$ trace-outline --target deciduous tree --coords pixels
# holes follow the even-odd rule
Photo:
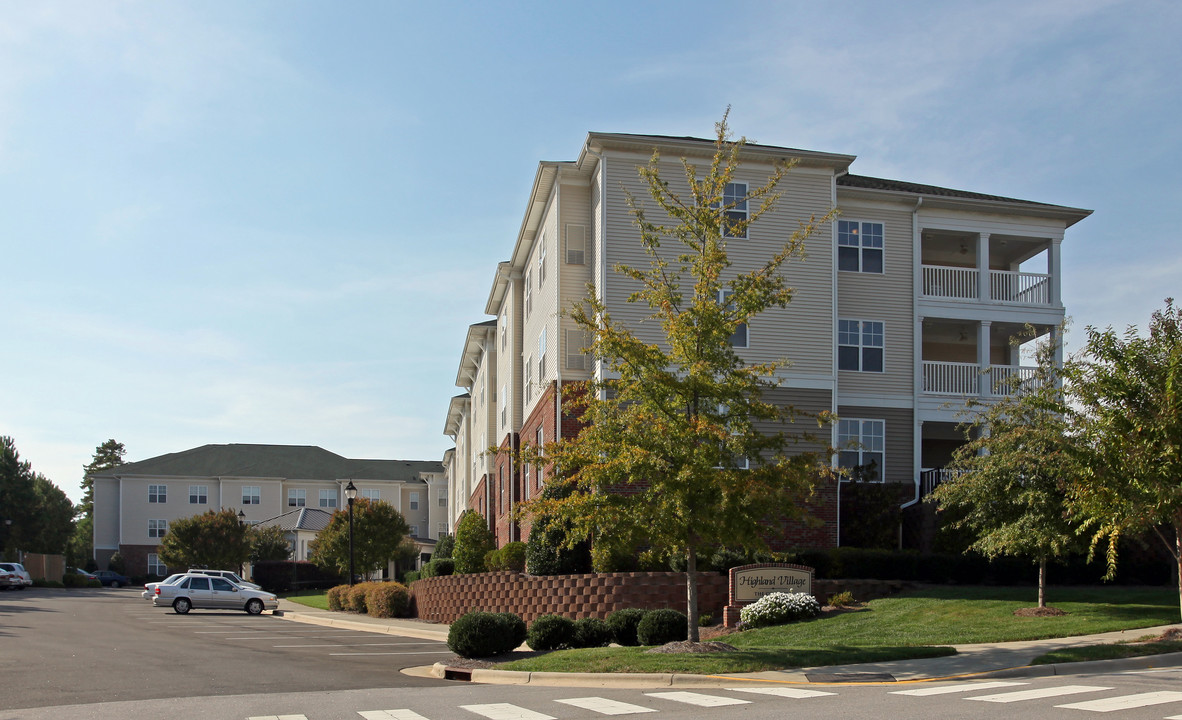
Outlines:
[[[276,525],[269,527],[250,527],[248,534],[248,539],[250,547],[249,559],[252,564],[267,561],[281,561],[289,559],[291,550],[285,531]]]
[[[1065,490],[1079,475],[1070,410],[1062,389],[1061,368],[1056,365],[1056,339],[1048,338],[1036,343],[1036,369],[1031,377],[1010,376],[1004,388],[1006,394],[993,401],[970,401],[967,411],[966,433],[968,442],[956,450],[950,469],[961,472],[955,479],[939,485],[929,498],[943,511],[949,511],[953,528],[966,528],[976,537],[970,548],[992,558],[1000,555],[1032,558],[1038,564],[1038,608],[1046,607],[1046,562],[1078,548],[1077,532],[1079,523],[1070,519]],[[1032,329],[1018,340],[1032,338]]]
[[[354,517],[354,568],[358,574],[369,574],[380,570],[397,556],[400,544],[409,532],[409,526],[401,514],[390,504],[380,500],[374,501],[364,498],[356,498],[353,509]],[[349,571],[349,514],[347,509],[341,509],[334,513],[327,527],[319,533],[310,546],[312,561],[319,566],[333,569],[347,575]]]
[[[250,555],[249,528],[241,523],[233,509],[222,509],[217,511],[210,510],[202,514],[176,520],[171,524],[165,537],[161,539],[159,547],[159,559],[169,567],[184,568],[194,567],[237,571]]]
[[[1116,572],[1118,539],[1123,536],[1152,531],[1160,538],[1178,565],[1180,612],[1182,608],[1182,311],[1167,298],[1165,308],[1152,314],[1147,336],[1131,326],[1120,336],[1111,327],[1103,331],[1089,326],[1087,344],[1073,371],[1075,398],[1080,407],[1081,427],[1085,435],[1084,451],[1088,473],[1072,486],[1072,501],[1093,532],[1093,549],[1106,539],[1109,574]]]
[[[801,412],[764,397],[777,383],[775,373],[783,363],[748,364],[736,353],[731,339],[767,309],[787,307],[794,294],[785,277],[786,264],[802,258],[804,241],[832,216],[803,218],[793,235],[777,240],[758,264],[735,268],[728,253],[728,238],[739,238],[748,252],[754,244],[752,230],[778,199],[776,189],[793,163],[776,166],[764,185],[736,194],[734,184],[745,141],[731,142],[726,117],[716,125],[716,151],[706,169],[682,159],[683,180],[665,180],[658,152],[639,171],[657,211],[653,214],[635,197],[628,200],[648,266],[614,266],[635,288],[628,301],[649,308],[645,324],[661,327],[663,340],[656,344],[637,335],[637,326],[615,321],[603,297],[592,287],[587,300],[571,309],[572,320],[593,337],[591,352],[605,363],[605,379],[592,384],[567,404],[589,424],[579,435],[546,445],[543,454],[526,447],[521,462],[550,464],[553,482],[569,485],[573,492],[561,498],[540,498],[524,505],[526,513],[571,523],[570,543],[591,537],[596,554],[615,546],[633,553],[642,546],[686,559],[688,636],[698,639],[697,558],[725,544],[763,547],[768,523],[807,517],[802,507],[828,469],[829,448],[807,435]]]
[[[455,563],[455,573],[462,574],[482,572],[486,569],[484,559],[488,552],[496,549],[496,541],[483,516],[476,512],[468,511],[463,514],[457,526],[455,543],[452,552]]]

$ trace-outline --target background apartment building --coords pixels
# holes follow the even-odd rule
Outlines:
[[[1067,228],[1091,213],[1086,210],[849,174],[854,156],[748,144],[729,196],[765,184],[776,162],[795,158],[799,163],[780,184],[781,201],[742,237],[726,238],[735,274],[760,266],[799,225],[838,206],[842,214],[805,243],[806,260],[790,263],[784,271],[796,294],[788,308],[767,310],[731,339],[742,358],[754,363],[786,359],[771,398],[807,411],[833,410],[841,419],[831,428],[840,466],[870,468],[868,479],[897,486],[901,504],[912,504],[942,478],[940,470],[963,439],[956,426],[964,398],[999,394],[1005,377],[1028,373],[1011,341],[1028,324],[1045,336],[1062,322],[1060,247]],[[510,259],[498,265],[485,313],[496,318],[470,329],[456,384],[468,392],[452,400],[445,432],[457,443],[445,460],[453,520],[467,507],[488,517],[500,543],[525,538],[509,516],[515,506],[539,491],[545,481],[543,468],[516,468],[507,453],[477,457],[477,450],[548,442],[578,431],[577,419],[564,412],[557,387],[602,375],[605,369],[582,352],[589,340],[563,312],[585,296],[588,282],[594,282],[615,320],[627,322],[642,339],[660,342],[660,327],[644,321],[648,307],[625,302],[635,285],[612,269],[619,263],[648,266],[625,198],[629,192],[643,203],[649,194],[636,169],[660,149],[663,178],[687,195],[681,157],[706,171],[715,147],[711,140],[591,132],[574,162],[540,162]],[[840,518],[837,493],[823,494],[817,511],[825,526],[795,536],[800,545],[825,546],[838,543],[840,524],[858,522],[856,517]]]
[[[430,553],[439,536],[448,532],[448,487],[442,464],[436,461],[351,460],[314,446],[227,444],[205,446],[126,464],[90,476],[94,482],[94,554],[99,567],[104,569],[115,551],[124,557],[128,575],[168,574],[157,553],[158,544],[174,521],[224,508],[242,512],[246,523],[258,524],[307,507],[331,513],[347,506],[343,488],[352,480],[360,497],[388,502],[403,514],[422,552]],[[307,560],[309,541],[322,524],[292,546],[292,559]]]

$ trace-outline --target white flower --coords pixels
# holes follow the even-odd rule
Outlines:
[[[803,619],[814,617],[820,613],[820,604],[812,595],[804,593],[788,593],[776,592],[764,596],[754,603],[745,607],[740,610],[740,619],[744,626],[753,628],[784,624]]]

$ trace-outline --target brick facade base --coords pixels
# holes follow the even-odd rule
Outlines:
[[[604,618],[616,610],[633,607],[648,609],[671,608],[683,611],[686,603],[685,574],[670,572],[648,572],[534,576],[510,571],[426,578],[412,583],[412,602],[418,618],[448,624],[470,611],[513,612],[529,623],[541,615],[556,614],[576,619],[586,617]],[[897,593],[906,588],[906,583],[896,581],[850,580],[814,580],[814,592],[821,603],[834,594],[848,589],[859,602]],[[699,613],[711,615],[716,622],[722,619],[729,597],[729,577],[723,574],[705,573],[699,576]]]

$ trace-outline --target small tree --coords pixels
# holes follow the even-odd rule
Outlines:
[[[289,559],[291,552],[290,545],[283,528],[276,526],[250,528],[248,535],[250,546],[250,554],[249,559],[252,564],[268,561],[281,561]]]
[[[447,559],[452,557],[455,543],[455,539],[453,535],[446,534],[439,537],[432,555],[432,559]]]
[[[455,573],[460,574],[476,573],[485,571],[484,557],[491,551],[496,550],[496,541],[483,516],[476,512],[468,511],[461,518],[457,526],[455,544],[453,550],[453,558],[455,562]]]
[[[237,570],[250,555],[248,527],[240,523],[234,510],[224,508],[218,511],[210,510],[202,514],[176,520],[170,526],[167,534],[161,539],[159,547],[159,559],[168,566],[179,568],[198,567],[229,570]]]
[[[355,571],[361,574],[370,574],[386,566],[396,557],[400,545],[409,532],[409,526],[401,514],[391,505],[383,501],[359,498],[354,501],[354,549],[353,554]],[[312,562],[323,568],[332,568],[344,574],[349,573],[349,514],[346,508],[334,513],[328,525],[310,544]]]
[[[803,505],[828,470],[829,448],[808,435],[795,408],[770,401],[763,394],[777,387],[776,372],[784,363],[747,364],[735,350],[733,338],[765,310],[787,307],[795,292],[786,281],[785,264],[803,257],[804,241],[833,215],[806,219],[790,237],[767,234],[757,241],[776,244],[755,267],[733,268],[726,249],[731,237],[751,249],[758,221],[772,209],[778,197],[776,190],[792,163],[777,166],[759,188],[734,183],[745,139],[732,143],[726,117],[716,125],[715,153],[706,170],[683,159],[684,180],[675,185],[663,178],[658,152],[638,171],[659,211],[652,217],[635,197],[628,200],[648,266],[615,265],[635,289],[628,301],[648,307],[646,323],[662,328],[660,345],[636,335],[635,326],[614,322],[605,300],[592,287],[586,302],[571,309],[571,318],[594,338],[591,350],[605,365],[605,376],[568,403],[589,424],[579,435],[546,445],[543,451],[526,446],[521,462],[551,464],[554,482],[569,485],[572,492],[563,499],[536,499],[523,505],[525,512],[571,523],[570,542],[593,537],[593,553],[602,554],[616,548],[631,554],[646,543],[666,555],[686,558],[687,637],[698,640],[697,557],[727,543],[763,548],[770,525],[807,518]]]
[[[1131,325],[1121,337],[1112,328],[1102,331],[1089,326],[1087,344],[1073,371],[1074,397],[1081,408],[1081,424],[1086,440],[1081,446],[1088,472],[1071,486],[1072,503],[1093,531],[1092,549],[1106,539],[1109,575],[1116,573],[1118,540],[1121,536],[1151,531],[1159,537],[1177,564],[1180,613],[1182,609],[1182,312],[1169,298],[1164,309],[1153,313],[1147,336],[1141,336]]]
[[[1004,389],[1006,394],[995,401],[970,401],[967,411],[968,420],[965,425],[968,442],[956,450],[951,468],[962,473],[937,487],[928,500],[956,518],[949,527],[968,529],[976,539],[969,547],[989,557],[1004,556],[1031,557],[1038,565],[1038,608],[1046,607],[1046,562],[1079,547],[1075,537],[1079,526],[1069,516],[1065,489],[1078,475],[1070,411],[1061,387],[1061,370],[1056,364],[1056,342],[1050,339],[1037,343],[1035,374],[1030,378],[1010,377]],[[1032,327],[1016,343],[1033,336]]]

